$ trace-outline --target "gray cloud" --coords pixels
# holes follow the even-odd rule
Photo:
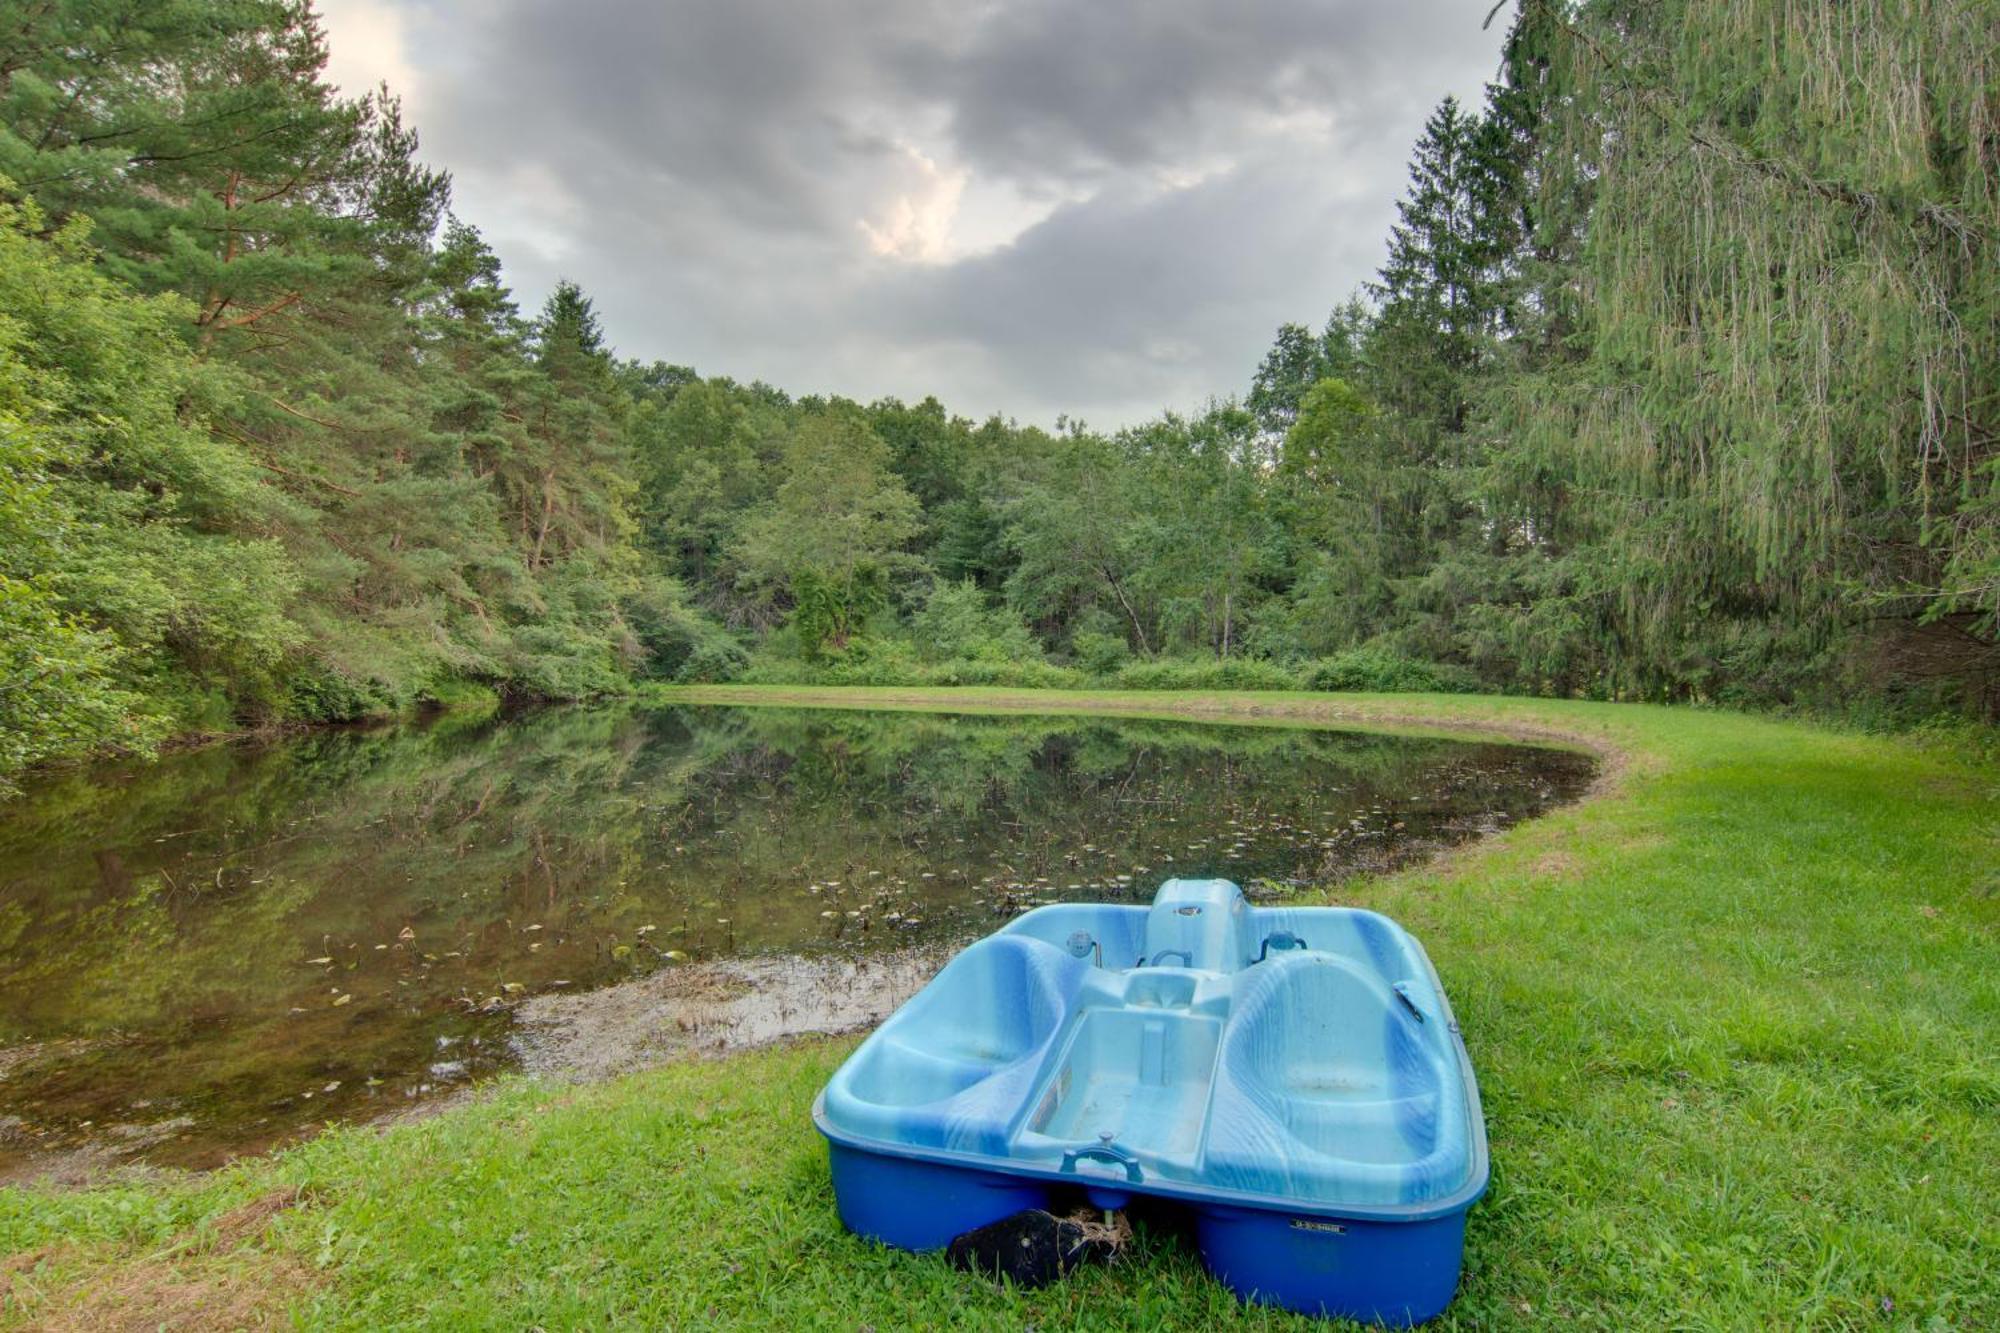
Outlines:
[[[1099,0],[1082,6],[1061,0],[1039,0],[998,9],[973,41],[943,60],[921,60],[907,67],[911,82],[951,105],[954,137],[978,162],[1029,178],[1042,173],[1093,174],[1175,160],[1193,147],[1226,149],[1241,134],[1245,118],[1362,107],[1388,92],[1384,57],[1396,56],[1400,77],[1423,76],[1423,63],[1446,66],[1429,72],[1449,83],[1463,79],[1453,57],[1484,50],[1484,41],[1434,47],[1411,39],[1440,5],[1372,2],[1259,6],[1224,0]]]
[[[1498,33],[1480,31],[1484,0],[1336,0],[1271,6],[1208,0],[724,0],[323,0],[342,82],[388,76],[406,92],[429,158],[455,173],[457,210],[490,236],[525,304],[537,302],[559,275],[578,279],[597,300],[620,351],[813,392],[940,397],[956,410],[1048,422],[1063,411],[1107,427],[1240,390],[1279,321],[1316,318],[1372,272],[1422,117],[1446,92],[1474,98],[1496,61]]]

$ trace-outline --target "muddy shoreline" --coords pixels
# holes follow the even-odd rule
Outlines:
[[[949,947],[930,945],[858,958],[785,956],[736,958],[674,967],[588,992],[538,995],[520,1005],[511,1041],[524,1073],[540,1077],[603,1080],[679,1059],[717,1057],[790,1038],[845,1033],[875,1026],[921,988],[957,951]]]

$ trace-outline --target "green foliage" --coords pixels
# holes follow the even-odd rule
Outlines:
[[[1285,434],[1279,464],[1288,478],[1314,491],[1351,486],[1365,465],[1364,452],[1380,414],[1364,393],[1343,378],[1327,377],[1312,384],[1302,398],[1292,426]]]
[[[1251,690],[1286,691],[1300,688],[1300,678],[1289,669],[1275,662],[1246,658],[1193,660],[1166,658],[1130,664],[1119,670],[1110,682],[1116,688],[1138,690]]]
[[[795,570],[790,580],[793,605],[792,626],[806,661],[817,661],[827,655],[844,653],[865,624],[887,606],[887,583],[880,565],[856,563],[843,578],[826,574],[809,566]]]
[[[1353,378],[1359,373],[1367,337],[1373,316],[1358,296],[1335,308],[1321,333],[1315,336],[1303,325],[1289,323],[1280,327],[1276,340],[1256,370],[1245,404],[1265,433],[1283,437],[1296,422],[1305,396],[1320,381],[1331,378]]]
[[[814,662],[768,655],[757,658],[730,679],[737,683],[782,686],[897,687],[952,687],[971,686],[1044,689],[1081,689],[1093,682],[1085,672],[1036,659],[1014,662],[985,659],[962,659],[928,663],[920,661],[912,645],[902,640],[875,638],[856,642],[866,645],[834,659]]]
[[[925,667],[912,683],[925,686],[966,686],[1041,689],[1081,689],[1092,682],[1087,673],[1034,658],[1013,661],[983,658],[953,660]]]
[[[1072,652],[1076,666],[1093,677],[1111,677],[1127,665],[1131,658],[1130,650],[1123,636],[1092,629],[1083,629],[1072,634]]]
[[[215,729],[287,719],[333,720],[410,707],[465,679],[517,696],[576,697],[613,691],[646,670],[669,674],[717,632],[671,577],[638,556],[635,391],[672,385],[614,365],[587,296],[563,283],[536,321],[521,319],[478,232],[452,219],[434,240],[449,181],[422,164],[392,96],[341,97],[323,81],[324,39],[308,6],[288,0],[80,1],[33,7],[0,40],[0,166],[22,184],[0,222],[0,407],[32,463],[0,559],[16,615],[117,686],[102,724],[64,726],[60,745],[25,741],[33,720],[12,715],[1,726],[23,757],[121,743],[163,729]]]
[[[737,679],[743,675],[750,662],[749,655],[739,642],[718,630],[694,646],[674,674],[674,680],[683,683],[716,683]]]
[[[1478,675],[1468,668],[1454,664],[1438,663],[1403,657],[1379,647],[1359,647],[1307,665],[1302,674],[1302,682],[1307,689],[1325,691],[1460,693],[1478,691]]]
[[[227,381],[189,359],[178,330],[187,308],[175,298],[138,298],[96,271],[81,221],[40,240],[46,221],[35,206],[0,203],[0,522],[0,578],[6,581],[10,665],[4,717],[0,717],[0,780],[23,764],[91,745],[139,746],[178,720],[165,699],[211,686],[266,704],[278,697],[280,672],[300,633],[284,613],[298,580],[281,547],[258,532],[291,513],[260,485],[257,468],[239,447],[211,432],[200,408],[228,391]]]
[[[1774,683],[1762,663],[1781,653],[1803,661],[1855,648],[1877,654],[1892,676],[1928,641],[1923,622],[1950,624],[1962,638],[1944,670],[1962,681],[1993,677],[2000,582],[1992,576],[1999,527],[2000,347],[2000,163],[1990,151],[1991,13],[1977,2],[1801,10],[1772,0],[1566,7],[1526,3],[1511,46],[1509,84],[1535,106],[1526,177],[1534,185],[1525,271],[1540,316],[1525,329],[1519,369],[1489,395],[1492,430],[1503,442],[1491,489],[1509,545],[1561,565],[1562,615],[1606,645],[1604,674],[1615,687],[1665,697],[1788,698],[1806,682]]]
[[[887,685],[919,683],[925,669],[914,646],[903,638],[878,635],[856,636],[836,651],[809,647],[802,632],[795,625],[785,636],[770,635],[749,668],[738,679],[754,683],[848,685]]]
[[[1150,647],[1163,652],[1209,651],[1224,659],[1241,650],[1242,629],[1271,580],[1281,575],[1285,558],[1283,535],[1275,524],[1265,472],[1266,457],[1252,414],[1227,402],[1188,419],[1170,413],[1154,423],[1121,434],[1119,442],[1129,459],[1139,567],[1129,581],[1131,594],[1154,626]]]
[[[783,479],[768,502],[750,515],[739,530],[731,552],[738,587],[757,593],[772,604],[790,601],[802,650],[810,660],[827,651],[838,653],[888,601],[890,575],[911,565],[901,549],[920,531],[920,506],[889,466],[889,449],[857,411],[839,405],[807,416],[785,445]]]
[[[985,594],[970,580],[955,583],[941,580],[934,585],[921,608],[910,617],[910,632],[925,663],[986,661],[1004,663],[1039,663],[1042,651],[1025,625],[1010,610],[990,605]]]
[[[159,736],[159,720],[145,709],[145,700],[120,686],[117,647],[111,637],[63,615],[54,598],[35,585],[0,574],[0,797],[19,790],[13,776],[32,764],[89,747],[112,744],[142,752]]]
[[[177,292],[195,303],[187,329],[204,348],[254,350],[282,328],[273,319],[380,281],[379,261],[397,262],[420,252],[448,191],[447,178],[413,163],[415,141],[387,94],[342,99],[320,77],[327,51],[319,22],[302,0],[96,0],[38,5],[10,28],[0,166],[60,217],[86,212],[98,221],[107,270],[147,292]]]
[[[1387,261],[1373,290],[1383,305],[1369,336],[1377,345],[1371,357],[1389,402],[1415,423],[1454,433],[1464,427],[1467,378],[1492,352],[1505,295],[1498,279],[1508,231],[1494,215],[1503,202],[1493,184],[1485,123],[1448,95],[1426,123],[1411,165],[1411,183],[1389,236]]]
[[[2000,294],[1990,248],[2000,225],[1994,160],[1972,148],[1985,66],[1975,5],[1958,0],[1918,12],[1880,4],[1840,22],[1769,0],[1659,7],[1524,1],[1481,115],[1445,103],[1425,126],[1384,269],[1333,388],[1299,386],[1325,359],[1301,328],[1284,328],[1251,389],[1267,428],[1285,431],[1277,475],[1292,554],[1279,594],[1259,607],[1245,642],[1275,656],[1328,655],[1371,642],[1404,657],[1472,666],[1482,681],[1522,691],[1772,705],[2000,714],[1999,474],[1990,445],[2000,434]]]
[[[483,720],[492,716],[501,708],[503,701],[499,693],[487,686],[453,678],[447,678],[434,683],[426,692],[426,702],[436,709],[457,715],[464,721]]]

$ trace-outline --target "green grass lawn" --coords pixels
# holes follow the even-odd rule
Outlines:
[[[1341,888],[1338,899],[1387,911],[1425,942],[1461,1020],[1482,1087],[1493,1156],[1492,1190],[1471,1213],[1462,1293],[1439,1326],[2000,1328],[2000,774],[1946,748],[1711,712],[1496,698],[714,689],[675,694],[693,700],[1056,710],[1066,707],[1467,726],[1572,738],[1615,756],[1597,795],[1422,869]],[[352,1129],[208,1177],[133,1179],[79,1192],[0,1189],[0,1326],[307,1326],[996,1328],[1325,1327],[1237,1306],[1172,1233],[1145,1227],[1129,1261],[1036,1293],[1001,1291],[938,1260],[872,1248],[839,1227],[809,1102],[853,1041],[816,1041],[579,1088],[504,1081],[476,1103],[388,1131]]]

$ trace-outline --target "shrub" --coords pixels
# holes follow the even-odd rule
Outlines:
[[[681,683],[719,683],[738,679],[749,664],[749,657],[741,644],[725,633],[717,632],[697,642],[675,672],[674,679]]]
[[[1132,663],[1117,672],[1112,681],[1119,688],[1141,690],[1297,690],[1301,682],[1281,664],[1260,659],[1231,658],[1190,660],[1164,659]]]
[[[1052,665],[1037,655],[1018,660],[961,658],[940,662],[920,662],[917,647],[904,639],[878,636],[854,641],[838,656],[811,663],[791,654],[764,652],[730,679],[745,683],[781,685],[914,687],[937,686],[985,686],[1011,688],[1083,688],[1091,681],[1076,669]]]
[[[1310,664],[1304,672],[1304,683],[1308,689],[1319,691],[1424,692],[1432,693],[1475,692],[1481,687],[1476,673],[1463,666],[1404,657],[1381,648],[1362,646]]]
[[[911,617],[910,628],[918,654],[928,663],[969,661],[1012,662],[1041,660],[1042,654],[1032,634],[1013,611],[990,606],[984,593],[970,580],[960,582],[940,581],[935,584],[922,607]]]
[[[51,596],[33,583],[0,575],[0,797],[15,794],[14,772],[45,759],[116,740],[140,751],[149,750],[162,728],[160,720],[145,711],[141,698],[118,685],[119,652],[109,637],[62,613]]]
[[[440,676],[433,679],[420,693],[419,703],[428,707],[466,717],[479,718],[489,717],[500,709],[502,702],[499,692],[488,684],[453,676]]]
[[[1091,681],[1084,673],[1073,668],[1057,666],[1038,659],[1015,661],[998,661],[983,659],[951,661],[924,668],[922,684],[949,686],[987,686],[1012,688],[1073,689],[1086,687]]]
[[[922,666],[913,645],[905,640],[884,635],[856,636],[837,650],[825,651],[815,660],[806,660],[797,650],[797,639],[786,631],[770,635],[748,667],[731,678],[745,683],[812,685],[904,685],[921,683]]]
[[[284,712],[287,718],[308,722],[326,722],[381,715],[391,712],[403,701],[386,700],[381,693],[366,691],[357,678],[309,663],[288,681]]]
[[[1072,644],[1077,667],[1093,676],[1104,677],[1114,676],[1129,663],[1131,656],[1130,648],[1122,635],[1084,629],[1073,635]]]

